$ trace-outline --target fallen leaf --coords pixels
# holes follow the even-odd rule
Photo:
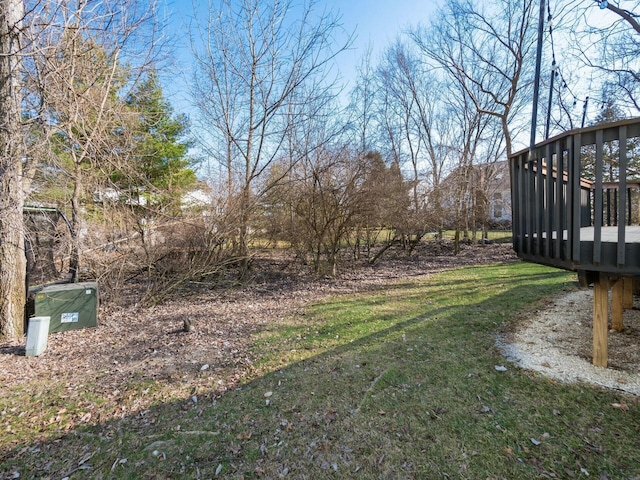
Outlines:
[[[325,421],[327,424],[331,423],[335,421],[337,417],[336,414],[337,413],[336,410],[330,409],[325,415]]]
[[[617,409],[619,409],[623,411],[628,411],[629,409],[628,405],[624,402],[619,402],[621,403],[613,403],[612,406],[613,407]]]
[[[512,455],[513,453],[513,452],[512,448],[508,447],[507,447],[503,449],[503,453],[506,455]]]

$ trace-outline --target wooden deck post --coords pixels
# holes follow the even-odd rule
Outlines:
[[[620,333],[623,329],[623,321],[625,293],[625,280],[621,278],[615,281],[612,286],[612,328]]]
[[[608,344],[607,340],[608,330],[608,298],[609,282],[606,273],[600,273],[594,284],[593,327],[593,365],[607,368]]]
[[[625,311],[633,308],[633,293],[634,283],[633,279],[628,277],[623,277],[624,285],[624,298],[623,302]]]

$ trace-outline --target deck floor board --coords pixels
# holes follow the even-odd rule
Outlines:
[[[601,242],[608,243],[618,243],[618,226],[612,226],[610,227],[601,227]],[[640,226],[626,226],[625,231],[625,243],[640,243]],[[580,230],[580,241],[587,242],[594,242],[595,236],[595,231],[594,227],[582,227]],[[567,240],[568,238],[567,230],[563,230],[563,240]],[[556,240],[556,232],[554,231],[552,235],[552,239]],[[547,238],[546,232],[543,231],[542,238]],[[537,238],[537,234],[534,234],[533,238]]]

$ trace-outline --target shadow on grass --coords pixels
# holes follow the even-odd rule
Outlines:
[[[338,298],[318,306],[311,323],[319,324],[359,306],[361,317],[351,322],[371,323],[374,332],[343,340],[332,338],[325,351],[273,370],[218,398],[208,392],[156,405],[116,420],[76,429],[53,439],[27,444],[17,440],[15,447],[1,455],[0,473],[9,478],[17,471],[21,478],[247,478],[506,478],[559,477],[632,478],[640,473],[637,437],[640,430],[639,406],[628,401],[629,409],[611,409],[612,402],[621,402],[616,394],[580,386],[564,386],[510,367],[504,372],[494,368],[503,361],[494,350],[494,336],[503,321],[566,285],[567,273],[538,268],[519,275],[516,267],[493,266],[481,270],[470,268],[423,283],[402,283],[386,290],[385,296]],[[399,313],[401,319],[386,327],[375,309],[396,297],[408,299],[425,303],[413,314]],[[303,326],[289,332],[293,349],[304,347]],[[322,334],[327,339],[342,329],[332,327]],[[452,281],[457,293],[451,294]]]

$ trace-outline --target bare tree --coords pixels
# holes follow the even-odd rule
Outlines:
[[[151,65],[158,46],[155,42],[157,25],[153,3],[131,0],[103,0],[95,2],[84,0],[66,0],[62,1],[36,3],[28,16],[29,30],[27,81],[28,91],[27,115],[32,121],[31,138],[35,138],[46,147],[33,150],[48,155],[44,158],[31,155],[28,159],[31,172],[44,165],[53,165],[57,171],[63,172],[58,198],[50,199],[58,203],[68,203],[71,214],[72,238],[71,268],[76,276],[81,252],[80,246],[83,217],[81,203],[89,195],[109,181],[110,173],[115,170],[124,171],[135,141],[133,124],[138,121],[136,113],[125,103],[126,89],[135,86],[143,72]]]
[[[24,196],[21,183],[23,158],[21,120],[21,85],[22,25],[24,13],[24,6],[22,0],[1,0],[0,5],[0,145],[2,149],[0,158],[0,338],[15,339],[24,333],[23,327],[25,291],[26,259],[24,249],[24,227],[22,215]]]
[[[560,21],[566,25],[566,29],[570,29],[570,44],[578,59],[582,68],[587,67],[587,71],[597,84],[598,89],[604,87],[605,98],[601,100],[604,106],[613,98],[625,100],[624,105],[638,112],[640,107],[640,3],[636,0],[613,0],[609,1],[593,0],[589,3],[573,1],[569,2]]]
[[[536,11],[531,0],[501,0],[488,4],[472,0],[448,0],[431,26],[413,30],[412,36],[416,43],[429,58],[446,71],[452,81],[458,82],[480,113],[496,117],[500,122],[504,136],[507,155],[512,152],[513,138],[512,132],[519,120],[517,116],[528,99],[527,90],[531,83],[531,63],[535,37],[534,19]]]
[[[297,113],[304,105],[317,104],[331,86],[328,70],[335,56],[348,46],[349,39],[336,45],[335,40],[340,25],[335,15],[315,12],[315,1],[298,8],[289,0],[282,1],[242,0],[238,2],[224,1],[209,3],[209,17],[194,30],[192,39],[197,63],[193,88],[194,100],[208,129],[209,142],[213,144],[212,152],[220,155],[217,160],[225,165],[230,193],[237,198],[238,220],[237,247],[242,263],[247,264],[248,256],[249,223],[256,199],[253,188],[257,180],[287,147],[290,129],[298,122],[305,122],[306,116]]]
[[[394,137],[403,139],[398,144],[400,151],[399,156],[407,159],[406,163],[409,177],[413,186],[412,209],[414,218],[412,230],[418,235],[417,240],[426,228],[440,230],[442,226],[442,200],[440,196],[440,185],[445,171],[452,168],[454,146],[452,145],[457,131],[462,128],[454,122],[446,85],[430,63],[422,61],[414,45],[409,41],[397,40],[386,49],[382,62],[378,70],[381,82],[386,93],[384,112],[386,125],[397,124],[395,131],[402,133]],[[426,192],[430,192],[429,204],[425,206],[423,197]],[[392,135],[395,130],[387,129]]]
[[[406,46],[398,40],[385,50],[381,64],[377,68],[382,90],[386,93],[383,99],[385,103],[383,111],[387,117],[385,121],[388,126],[387,133],[391,136],[395,136],[395,142],[398,152],[395,156],[402,159],[403,166],[408,164],[413,185],[413,199],[412,206],[415,212],[419,209],[420,202],[418,194],[421,171],[422,149],[428,147],[427,140],[422,133],[420,119],[420,112],[430,108],[419,102],[429,102],[429,98],[420,98],[412,88],[416,65],[413,58],[409,58]],[[396,125],[395,129],[391,128],[392,123]]]
[[[364,154],[368,151],[372,150],[373,143],[375,138],[375,127],[376,113],[375,104],[378,94],[379,82],[376,82],[376,74],[374,65],[372,63],[372,46],[369,45],[362,57],[357,69],[356,83],[350,94],[350,100],[349,111],[352,117],[350,120],[351,128],[357,137],[359,146],[359,153]]]

